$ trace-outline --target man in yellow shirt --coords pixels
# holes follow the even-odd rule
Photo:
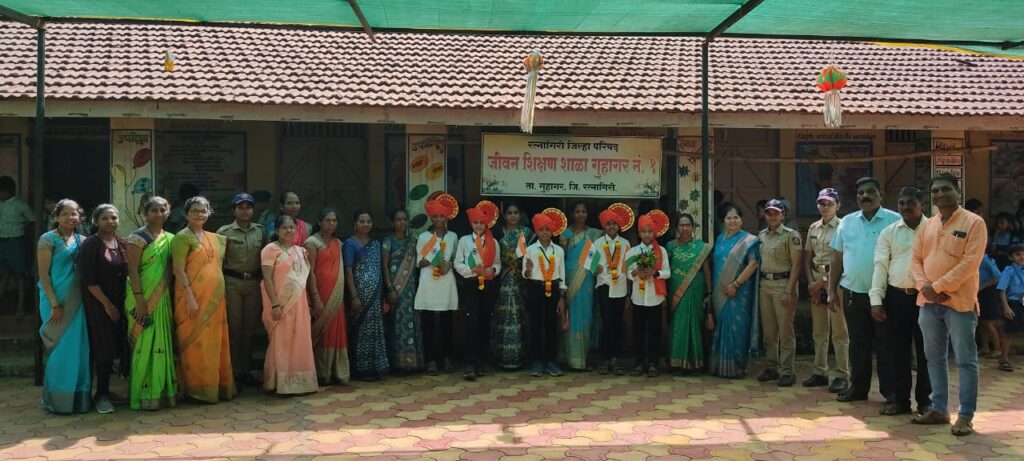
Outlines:
[[[948,408],[948,347],[951,339],[959,373],[959,416],[951,431],[953,435],[961,436],[973,433],[972,421],[977,404],[978,366],[975,333],[978,321],[977,293],[979,288],[979,268],[987,243],[987,233],[983,219],[959,206],[961,192],[957,178],[945,173],[932,178],[930,185],[932,202],[939,210],[939,214],[926,221],[914,241],[911,268],[919,293],[916,301],[922,308],[919,321],[923,336],[932,391],[932,409],[913,419],[915,424],[948,424],[950,420]]]

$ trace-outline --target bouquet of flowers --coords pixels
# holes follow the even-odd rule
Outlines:
[[[638,270],[649,269],[655,268],[657,265],[657,255],[652,251],[641,251],[636,257],[636,262]],[[644,293],[645,291],[646,280],[641,277],[638,281],[638,288],[640,293]]]
[[[504,266],[509,267],[514,266],[518,258],[514,249],[515,248],[503,248],[501,255],[501,260]]]

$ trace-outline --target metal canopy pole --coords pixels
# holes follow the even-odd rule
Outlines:
[[[705,241],[710,242],[713,237],[712,228],[714,221],[713,199],[714,195],[710,188],[710,143],[709,110],[709,43],[760,5],[765,0],[748,0],[706,35],[701,47],[701,170],[702,210],[703,216],[702,235]]]
[[[31,160],[31,184],[33,209],[40,211],[43,207],[44,148],[45,102],[45,29],[41,23],[36,30],[37,52],[36,109],[33,146]],[[43,371],[41,340],[37,334],[37,345],[35,357],[35,385],[42,385]],[[36,224],[37,236],[45,232],[46,219],[39,219]]]
[[[702,235],[705,242],[710,242],[713,237],[711,229],[714,222],[711,201],[714,194],[709,189],[710,156],[709,109],[709,41],[703,41],[701,49],[702,58],[701,75],[701,186],[703,198],[702,202],[703,216]]]

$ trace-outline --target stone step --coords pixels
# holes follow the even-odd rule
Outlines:
[[[5,353],[0,356],[0,377],[30,377],[34,376],[34,359],[31,354],[15,355]]]

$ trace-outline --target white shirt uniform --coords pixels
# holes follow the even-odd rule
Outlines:
[[[645,290],[641,293],[639,286],[639,280],[630,274],[638,268],[634,260],[631,264],[627,264],[627,278],[632,281],[633,285],[631,299],[633,306],[658,306],[664,301],[665,296],[657,294],[654,285],[653,277],[645,280]],[[669,260],[667,252],[664,247],[658,246],[662,256],[662,264],[657,270],[655,277],[661,279],[668,279],[671,274],[669,266]],[[653,251],[653,248],[641,242],[641,243],[631,249],[626,255],[627,260],[631,259],[643,252],[648,253]]]
[[[470,264],[470,258],[475,259],[475,264],[479,265],[483,265],[483,256],[478,253],[476,241],[480,239],[480,245],[482,249],[487,243],[486,237],[482,235],[479,236],[474,233],[461,237],[458,242],[454,266],[456,271],[464,278],[474,278],[478,275],[472,272],[473,265]],[[492,239],[493,243],[496,247],[494,250],[494,263],[490,266],[494,271],[495,278],[500,273],[501,265],[501,247],[498,239]]]
[[[436,311],[452,311],[458,309],[458,296],[454,271],[450,271],[437,279],[433,279],[433,270],[430,266],[420,269],[420,278],[414,302],[415,310]],[[440,244],[443,239],[445,243],[443,260],[451,262],[456,254],[457,238],[455,232],[447,231],[442,239],[437,239],[431,247],[424,251],[434,232],[428,230],[419,235],[416,246],[417,256],[417,265],[422,258],[424,254],[428,252],[427,261],[433,261],[433,255],[440,251]]]
[[[595,287],[609,286],[608,298],[623,298],[627,295],[629,281],[626,275],[626,256],[631,247],[628,241],[620,236],[610,239],[607,235],[603,235],[595,240],[591,248],[592,255],[588,255],[587,263],[588,270],[599,266],[602,270],[596,276]],[[608,265],[611,258],[616,257],[616,244],[618,244],[618,278],[613,284],[611,271]],[[608,244],[607,255],[605,251],[604,244]]]
[[[545,268],[549,268],[549,257],[554,254],[554,262],[555,266],[552,281],[557,280],[557,286],[553,285],[552,290],[558,289],[563,291],[567,289],[565,279],[564,250],[552,241],[546,248],[538,241],[528,247],[526,256],[523,258],[522,269],[524,277],[528,280],[544,281],[544,276],[539,263],[538,258],[544,257],[545,261]],[[533,267],[531,273],[527,276],[526,269],[527,260],[532,261]]]

